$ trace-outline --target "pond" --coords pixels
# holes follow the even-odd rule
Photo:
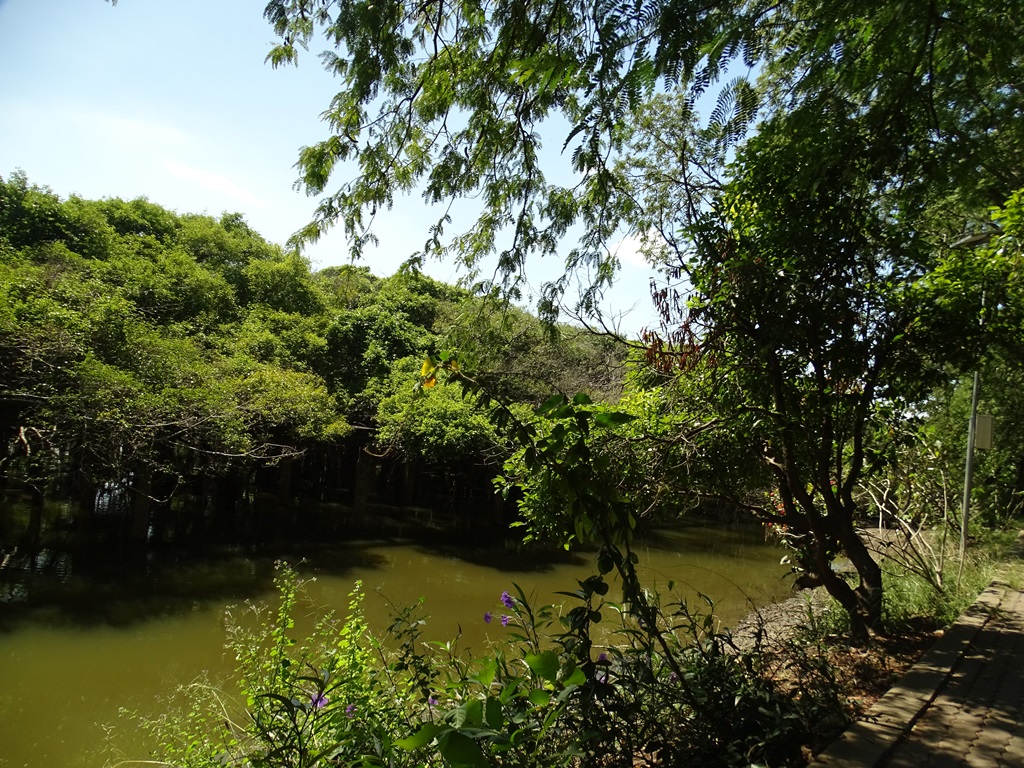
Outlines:
[[[388,602],[404,607],[422,598],[429,617],[426,637],[446,641],[461,631],[461,645],[478,645],[504,632],[498,622],[484,624],[484,611],[500,612],[499,595],[515,582],[537,603],[556,602],[556,591],[570,590],[594,571],[591,554],[540,559],[504,550],[462,549],[404,541],[376,541],[295,544],[272,554],[223,551],[194,557],[175,552],[141,552],[133,563],[88,561],[70,550],[40,550],[28,558],[7,557],[0,569],[3,578],[0,608],[0,767],[5,768],[97,768],[123,757],[146,759],[151,747],[132,722],[118,715],[123,708],[151,715],[159,713],[177,685],[191,681],[203,670],[225,676],[233,666],[222,650],[224,608],[245,599],[270,599],[275,556],[301,563],[301,574],[316,579],[309,587],[310,606],[343,610],[355,580],[364,582],[366,615],[372,628],[383,630],[389,617]],[[692,527],[655,531],[637,545],[645,582],[664,590],[670,580],[688,601],[701,592],[716,600],[716,614],[728,625],[751,609],[791,594],[778,548],[766,542],[760,527]]]

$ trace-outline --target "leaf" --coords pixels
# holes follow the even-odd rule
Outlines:
[[[472,768],[486,768],[488,764],[478,744],[468,737],[456,731],[450,731],[438,737],[439,748],[443,758],[454,768],[464,766]]]
[[[603,411],[595,414],[594,421],[599,427],[609,428],[618,425],[629,423],[636,420],[636,416],[622,412],[615,411],[607,412]]]
[[[565,404],[548,414],[548,418],[554,420],[570,418],[576,412],[572,405],[568,404]]]
[[[559,663],[558,656],[552,651],[546,651],[540,654],[526,654],[525,660],[530,669],[542,679],[553,682],[557,679],[559,668]]]
[[[536,415],[543,415],[549,412],[555,408],[565,403],[565,397],[560,394],[555,394],[550,397],[534,410]]]
[[[618,564],[621,563],[621,553],[615,548],[606,546],[601,549],[598,555],[597,562],[599,573],[603,575],[608,573],[615,569]]]
[[[465,703],[465,720],[463,724],[467,724],[471,726],[479,726],[483,723],[484,719],[483,701],[477,699]]]
[[[551,699],[551,693],[545,690],[539,689],[532,689],[529,694],[528,697],[531,703],[538,707],[542,707],[547,706]]]
[[[414,735],[396,741],[395,745],[404,750],[411,751],[421,748],[433,741],[444,728],[436,723],[426,723]]]
[[[497,660],[491,659],[481,668],[479,672],[470,677],[486,689],[489,688],[494,679],[498,665]]]
[[[497,731],[502,728],[503,722],[501,702],[492,696],[488,696],[485,705],[485,719],[488,726]]]
[[[583,685],[586,681],[586,675],[578,666],[569,676],[562,681],[564,686],[576,686]]]

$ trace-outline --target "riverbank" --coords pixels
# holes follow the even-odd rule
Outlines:
[[[885,766],[893,768],[934,765],[1024,765],[1024,733],[1022,729],[1024,637],[1024,592],[1020,588],[1020,571],[1024,554],[1024,531],[1020,534],[989,585],[895,685],[819,756],[815,763],[835,768]]]
[[[756,608],[731,628],[733,642],[740,651],[749,651],[758,646],[777,647],[790,640],[818,617],[822,616],[832,604],[832,600],[824,588],[803,590],[788,599]]]
[[[732,627],[732,641],[740,652],[760,651],[780,686],[795,695],[799,694],[802,681],[794,669],[809,662],[827,670],[843,704],[845,715],[838,713],[831,727],[818,734],[809,734],[803,750],[805,758],[809,759],[842,733],[846,726],[867,710],[888,691],[942,633],[919,626],[909,626],[898,634],[876,637],[869,646],[851,647],[841,635],[827,633],[828,612],[836,605],[825,589],[820,587],[801,592],[785,600],[758,608]]]
[[[774,666],[777,684],[799,694],[798,682],[788,677],[787,667],[803,654],[813,653],[828,670],[847,702],[849,719],[842,726],[808,738],[802,752],[806,760],[839,766],[910,765],[932,764],[906,755],[941,754],[952,756],[977,755],[972,742],[996,743],[1007,754],[1024,754],[1024,736],[1010,733],[997,723],[988,734],[989,721],[974,689],[981,685],[1001,696],[1005,680],[1016,676],[1019,660],[1002,673],[981,675],[978,671],[987,660],[981,641],[997,638],[1000,646],[1024,649],[1024,640],[1009,639],[1016,632],[1024,639],[1024,625],[1010,614],[1015,610],[1024,615],[1024,593],[1020,593],[1024,533],[1009,547],[1006,537],[998,534],[975,549],[980,556],[965,584],[969,598],[947,596],[932,604],[948,611],[952,606],[960,618],[946,626],[937,626],[942,620],[927,611],[915,611],[908,598],[914,591],[905,578],[890,585],[889,620],[896,631],[874,637],[869,646],[850,647],[827,613],[832,601],[822,588],[810,590],[750,613],[733,628],[734,643],[743,651],[759,650]],[[959,705],[933,707],[948,687],[950,697],[975,697],[972,738],[963,744],[941,743],[936,730],[964,729]],[[994,628],[987,636],[980,628],[991,624]],[[910,728],[920,719],[921,734]],[[894,756],[884,757],[895,746]]]

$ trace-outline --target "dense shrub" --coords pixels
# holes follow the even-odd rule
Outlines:
[[[643,763],[682,766],[784,765],[800,763],[800,747],[817,722],[842,710],[826,672],[805,664],[798,689],[777,680],[760,649],[738,651],[707,605],[699,611],[680,601],[657,609],[656,627],[634,619],[626,606],[604,601],[609,585],[598,574],[578,583],[565,606],[536,608],[514,584],[481,620],[506,626],[507,636],[478,657],[461,650],[456,642],[424,644],[420,637],[424,622],[416,607],[398,612],[384,640],[372,636],[363,620],[359,585],[354,590],[346,619],[325,614],[306,637],[297,639],[293,619],[303,588],[294,570],[282,565],[277,580],[280,602],[276,612],[252,604],[227,614],[229,645],[238,660],[237,694],[203,679],[187,687],[185,706],[146,724],[161,745],[158,759],[179,766],[480,766],[632,766]],[[660,606],[658,595],[647,595],[650,605]]]

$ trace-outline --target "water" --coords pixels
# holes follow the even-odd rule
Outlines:
[[[117,755],[145,760],[150,747],[132,723],[118,717],[121,707],[151,714],[160,712],[176,685],[192,680],[204,670],[226,675],[232,665],[222,651],[224,608],[245,599],[271,598],[272,556],[221,555],[215,558],[144,560],[131,569],[87,570],[66,556],[44,551],[23,580],[6,580],[6,604],[0,606],[4,629],[0,633],[0,765],[4,768],[94,768],[113,763]],[[309,548],[301,573],[317,578],[309,587],[308,613],[325,606],[343,610],[355,579],[364,581],[366,615],[372,628],[383,629],[389,615],[388,602],[402,607],[423,598],[429,618],[426,636],[443,641],[462,631],[462,645],[477,645],[504,632],[498,623],[484,624],[484,611],[500,614],[499,595],[515,581],[538,603],[556,601],[555,591],[575,589],[576,581],[594,573],[591,556],[546,560],[484,550],[451,550],[405,542],[356,542]],[[708,594],[717,601],[717,614],[728,624],[748,612],[751,603],[765,604],[790,594],[778,550],[765,543],[759,529],[682,528],[653,535],[638,547],[645,579],[663,589],[670,579],[687,595]],[[302,552],[292,551],[289,556],[294,562]]]

